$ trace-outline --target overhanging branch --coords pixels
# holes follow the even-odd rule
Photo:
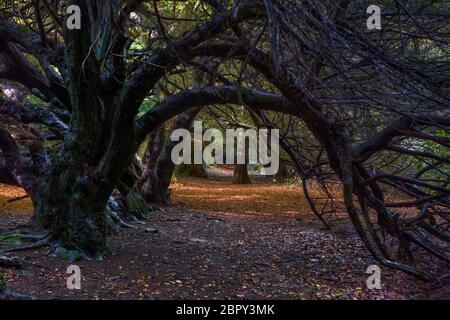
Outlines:
[[[149,132],[172,117],[189,109],[195,107],[199,107],[214,104],[244,104],[253,109],[259,109],[280,112],[291,113],[286,100],[281,96],[276,94],[230,85],[231,86],[208,87],[197,89],[186,90],[168,97],[165,101],[159,104],[153,108],[143,116],[137,120],[137,131],[138,141],[142,141]]]

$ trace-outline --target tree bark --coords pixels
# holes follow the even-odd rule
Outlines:
[[[280,158],[280,163],[278,172],[274,175],[274,179],[278,181],[284,181],[288,176],[287,162],[285,160],[281,159]]]
[[[249,184],[252,182],[251,181],[248,174],[248,169],[247,164],[236,164],[234,168],[233,179],[232,183],[235,184]]]
[[[163,205],[167,205],[169,198],[167,189],[162,186],[158,175],[161,174],[161,170],[164,171],[162,168],[158,168],[160,156],[164,149],[166,137],[165,126],[161,125],[153,132],[149,136],[147,142],[147,146],[143,160],[144,172],[139,182],[140,186],[139,188],[142,196],[148,203]],[[170,167],[169,163],[166,164]]]
[[[36,221],[49,231],[52,236],[60,240],[62,245],[66,248],[79,250],[93,256],[107,252],[107,238],[115,232],[115,225],[108,212],[106,204],[107,198],[98,197],[100,188],[109,189],[107,193],[111,194],[114,184],[98,186],[92,178],[88,177],[87,172],[80,172],[76,173],[69,168],[59,172],[55,171],[40,183],[36,193],[31,197],[35,208]]]
[[[135,121],[142,103],[160,79],[179,64],[181,56],[185,57],[189,49],[248,18],[257,16],[263,8],[258,2],[240,4],[228,14],[216,15],[207,23],[183,35],[169,46],[154,51],[140,63],[127,63],[127,58],[123,56],[129,45],[127,30],[128,15],[139,5],[139,1],[131,1],[123,4],[115,3],[110,6],[102,2],[90,1],[75,1],[82,11],[89,14],[81,14],[81,29],[61,28],[62,32],[55,31],[62,45],[52,43],[49,37],[45,41],[32,32],[24,32],[15,24],[0,22],[1,60],[8,66],[1,75],[20,83],[42,100],[59,106],[67,116],[67,126],[59,136],[58,142],[54,148],[45,149],[43,141],[38,141],[28,148],[33,158],[31,167],[24,160],[17,145],[9,132],[0,125],[0,149],[7,160],[5,166],[30,196],[35,207],[37,221],[66,247],[78,249],[93,255],[106,252],[106,240],[114,229],[107,204],[113,190],[118,184],[142,140],[139,123]],[[144,129],[144,137],[162,123],[180,112],[180,108],[174,114],[164,109],[163,114],[156,112]],[[156,175],[162,175],[170,182],[172,167],[165,171],[163,165],[171,163],[162,159]],[[27,120],[42,123],[51,129],[55,126],[60,127],[60,122]],[[39,69],[33,65],[27,55],[39,61]],[[38,109],[49,112],[48,107]],[[104,23],[112,20],[116,23]],[[15,119],[16,123],[24,119]]]
[[[169,188],[175,169],[175,165],[171,158],[172,149],[179,142],[171,141],[170,136],[156,130],[155,134],[150,136],[144,160],[145,171],[139,183],[140,185],[139,189],[144,199],[150,203],[160,205],[168,205],[170,202],[170,192]],[[194,119],[200,110],[200,108],[194,108],[178,115],[174,120],[169,130],[170,133],[177,129],[182,128],[186,129],[190,127]]]
[[[0,183],[11,185],[18,185],[17,181],[14,178],[10,172],[4,167],[0,167]]]
[[[182,164],[178,167],[177,171],[178,173],[192,177],[199,178],[206,178],[208,177],[207,173],[203,164]]]

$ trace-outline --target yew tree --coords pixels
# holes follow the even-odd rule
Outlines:
[[[141,104],[152,91],[159,80],[184,61],[193,58],[186,53],[193,47],[243,21],[257,16],[261,8],[259,1],[247,1],[227,9],[202,4],[206,17],[205,22],[190,30],[182,30],[178,38],[167,43],[160,39],[165,32],[160,24],[158,33],[157,23],[147,16],[151,12],[161,19],[158,13],[158,1],[4,1],[1,8],[0,40],[1,68],[0,77],[14,82],[27,89],[37,102],[17,103],[1,97],[2,120],[0,130],[0,145],[7,168],[32,199],[36,221],[66,246],[77,248],[93,255],[105,251],[107,238],[113,230],[113,222],[106,203],[145,136],[166,120],[198,102],[207,103],[210,96],[218,95],[214,89],[193,92],[193,96],[179,96],[153,109],[139,119],[137,117]],[[141,22],[146,25],[138,29],[150,38],[145,48],[133,50],[133,29]],[[65,10],[72,5],[79,6],[81,14],[80,29],[69,29],[66,20],[71,15]],[[229,99],[237,100],[236,90],[230,87],[226,93]],[[45,132],[27,124],[46,126]],[[162,1],[162,5],[174,3]]]
[[[155,143],[155,150],[142,174],[148,191],[160,185],[167,188],[171,170],[161,170],[169,160],[161,125],[173,117],[179,115],[173,123],[182,127],[190,123],[199,108],[209,105],[235,104],[248,109],[257,127],[278,128],[282,131],[280,144],[299,174],[304,193],[314,213],[329,227],[328,214],[344,209],[364,244],[378,262],[428,280],[436,279],[430,257],[447,265],[450,261],[449,207],[449,126],[450,88],[448,8],[444,1],[383,1],[381,29],[368,29],[366,10],[372,1],[314,1],[310,0],[208,1],[104,0],[30,1],[3,1],[0,8],[0,78],[5,79],[9,95],[0,98],[0,146],[5,168],[3,177],[14,180],[27,191],[33,202],[37,221],[65,245],[94,254],[105,250],[108,237],[114,228],[111,195],[115,187],[120,190],[138,149],[144,140]],[[210,74],[213,82],[199,86],[180,86],[172,79],[193,70]],[[320,209],[308,191],[310,180],[317,182],[329,201],[329,207]],[[81,29],[67,29],[67,7],[77,5],[81,13]],[[156,91],[163,91],[150,108],[143,108],[149,98],[157,95]]]

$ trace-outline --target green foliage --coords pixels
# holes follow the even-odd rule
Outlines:
[[[29,26],[25,25],[18,25],[17,27],[17,31],[18,30],[22,32],[26,32],[29,31]]]
[[[150,97],[146,97],[141,105],[139,110],[138,117],[142,116],[143,115],[154,107],[156,104],[157,103],[155,98],[153,97],[155,96],[148,96]]]
[[[36,105],[42,106],[46,106],[47,104],[47,103],[39,98],[32,94],[28,94],[27,97],[28,102],[29,102]]]
[[[296,177],[292,178],[291,177],[287,177],[285,181],[287,185],[292,187],[301,185],[302,182],[300,178]]]
[[[176,181],[178,181],[175,173],[174,172],[171,178],[171,184],[176,183],[178,182]]]
[[[155,211],[159,208],[156,208],[148,204],[139,193],[132,190],[130,190],[126,196],[126,200],[128,207],[128,211],[137,218],[139,219],[143,219],[147,218],[152,211]]]

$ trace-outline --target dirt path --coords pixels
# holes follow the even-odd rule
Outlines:
[[[367,266],[374,263],[350,228],[344,224],[332,232],[321,230],[315,222],[305,216],[300,219],[288,209],[278,213],[273,211],[283,207],[274,202],[272,206],[263,206],[256,210],[249,205],[260,201],[269,191],[284,194],[282,200],[288,202],[298,196],[290,195],[285,190],[289,186],[260,184],[243,187],[247,192],[241,190],[242,202],[231,208],[227,206],[231,201],[222,203],[216,194],[224,195],[228,192],[219,188],[229,188],[225,181],[203,181],[200,185],[209,190],[207,201],[192,200],[192,196],[200,193],[198,180],[188,180],[174,186],[174,200],[179,206],[154,215],[144,224],[135,223],[137,229],[121,229],[119,234],[111,240],[111,254],[102,261],[78,261],[83,276],[82,289],[73,291],[66,288],[66,269],[70,263],[53,256],[49,248],[20,254],[27,262],[26,266],[19,270],[0,269],[5,274],[11,288],[17,291],[30,293],[42,299],[166,299],[170,298],[183,299],[263,299],[267,298],[282,299],[379,299],[450,298],[449,287],[432,290],[429,285],[400,273],[382,269],[382,290],[367,290],[365,284]],[[7,223],[2,226],[3,232],[12,227],[30,231],[29,227],[20,225],[26,218],[22,215],[4,215],[0,218]],[[217,203],[216,211],[212,212],[208,206]],[[240,199],[230,195],[234,202]],[[254,198],[246,196],[255,193]]]

